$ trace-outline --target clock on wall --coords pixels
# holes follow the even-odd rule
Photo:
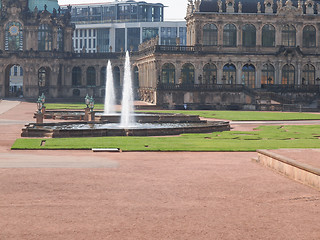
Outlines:
[[[19,33],[19,27],[15,25],[14,25],[10,27],[9,30],[10,34],[14,36],[18,35]]]

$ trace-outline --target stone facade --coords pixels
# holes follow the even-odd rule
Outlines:
[[[28,99],[35,99],[44,92],[48,99],[67,98],[73,99],[85,96],[87,93],[97,98],[104,96],[105,82],[104,77],[107,61],[111,60],[117,76],[118,95],[120,95],[121,81],[124,69],[124,53],[89,54],[83,53],[74,53],[72,43],[72,35],[74,31],[74,27],[71,22],[70,8],[66,10],[53,9],[50,13],[45,5],[41,11],[36,7],[33,9],[29,9],[29,2],[24,0],[2,0],[0,22],[0,98],[9,97],[10,95],[9,88],[10,71],[12,66],[20,66],[23,70],[23,96]]]
[[[209,108],[223,108],[227,106],[231,107],[238,104],[238,108],[248,105],[254,105],[263,98],[281,103],[298,103],[309,104],[317,99],[319,95],[320,75],[320,63],[319,59],[320,49],[320,32],[319,23],[320,17],[313,1],[309,0],[305,2],[299,1],[294,4],[289,0],[284,5],[280,2],[276,3],[271,0],[260,2],[254,0],[244,3],[232,1],[208,1],[189,1],[186,18],[187,22],[187,46],[183,47],[179,46],[174,47],[162,46],[146,47],[138,62],[140,77],[142,99],[152,101],[158,104],[172,107],[185,104]],[[150,75],[157,80],[150,83]]]

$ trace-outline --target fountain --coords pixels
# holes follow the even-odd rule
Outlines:
[[[56,111],[54,113],[50,113],[53,118],[70,119],[75,120],[78,115],[78,120],[74,122],[65,122],[38,124],[32,123],[23,127],[21,137],[98,137],[107,136],[149,136],[176,135],[184,133],[208,133],[218,131],[226,131],[230,130],[229,122],[221,121],[215,121],[209,122],[200,120],[199,116],[193,115],[159,113],[155,114],[146,113],[142,114],[134,114],[134,105],[131,70],[129,52],[126,52],[125,67],[123,83],[122,106],[121,116],[115,112],[115,98],[111,65],[110,60],[107,67],[106,86],[105,105],[103,113],[96,112],[94,121],[86,122],[80,120],[82,117],[75,111],[74,116],[69,112],[65,113]]]
[[[120,126],[126,128],[134,125],[134,101],[133,96],[132,79],[131,68],[129,52],[127,50],[126,54],[125,63],[124,73],[123,88],[122,104],[121,119]]]
[[[106,71],[106,88],[105,92],[104,111],[104,115],[108,115],[115,114],[115,100],[114,81],[112,71],[111,61],[109,59]]]

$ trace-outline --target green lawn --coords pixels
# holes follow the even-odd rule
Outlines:
[[[195,115],[199,115],[200,117],[221,119],[237,121],[268,121],[275,120],[273,121],[290,120],[320,120],[320,114],[289,112],[291,113],[283,112],[269,112],[247,111],[209,111],[186,110],[188,111],[180,110],[160,110],[156,111],[138,111],[141,112],[148,112],[171,113],[178,113]],[[79,109],[84,109],[85,105],[77,103],[71,103],[61,104],[55,103],[51,104],[46,104],[46,109],[49,110],[72,109],[78,110]],[[104,107],[103,104],[95,104],[95,110],[103,110]]]
[[[175,137],[109,137],[87,138],[35,139],[17,139],[11,149],[80,149],[103,148],[119,148],[125,151],[255,151],[259,149],[298,148],[320,148],[320,126],[316,125],[310,126],[261,126],[258,131],[248,132],[231,131],[223,132],[217,132],[209,134],[185,134]],[[40,146],[42,139],[46,141],[44,146]]]
[[[46,106],[46,110],[59,110],[63,109],[72,110],[82,110],[87,106],[83,103],[46,103],[45,106]],[[95,104],[95,110],[102,110],[104,109],[104,105],[102,104],[97,104],[99,103]]]
[[[186,110],[188,111],[180,110],[181,111],[173,110],[166,110],[162,111],[150,111],[148,112],[177,113],[199,115],[200,117],[221,119],[237,121],[271,121],[294,120],[320,120],[320,114],[307,113],[291,112],[290,113],[286,112],[276,112],[242,111],[208,111]]]

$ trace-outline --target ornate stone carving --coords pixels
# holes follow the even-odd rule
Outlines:
[[[233,13],[234,11],[234,0],[226,0],[225,5],[226,3],[226,12],[229,13]]]
[[[305,2],[306,10],[306,14],[311,15],[315,14],[314,13],[314,2],[312,0],[308,0]]]
[[[257,4],[257,13],[261,13],[261,3],[259,1]]]
[[[222,12],[222,1],[220,0],[218,0],[217,4],[218,2],[218,6],[219,12]]]
[[[242,4],[239,0],[238,7],[238,12],[241,13],[242,13]]]
[[[273,13],[273,1],[271,0],[265,0],[264,3],[265,9],[265,13]]]
[[[291,0],[287,0],[285,4],[285,6],[281,6],[279,9],[279,5],[278,5],[278,9],[277,14],[282,15],[288,15],[286,16],[293,15],[300,15],[304,13],[299,9],[300,8],[295,7],[292,5],[292,1]],[[280,1],[278,1],[278,4],[279,4]]]

